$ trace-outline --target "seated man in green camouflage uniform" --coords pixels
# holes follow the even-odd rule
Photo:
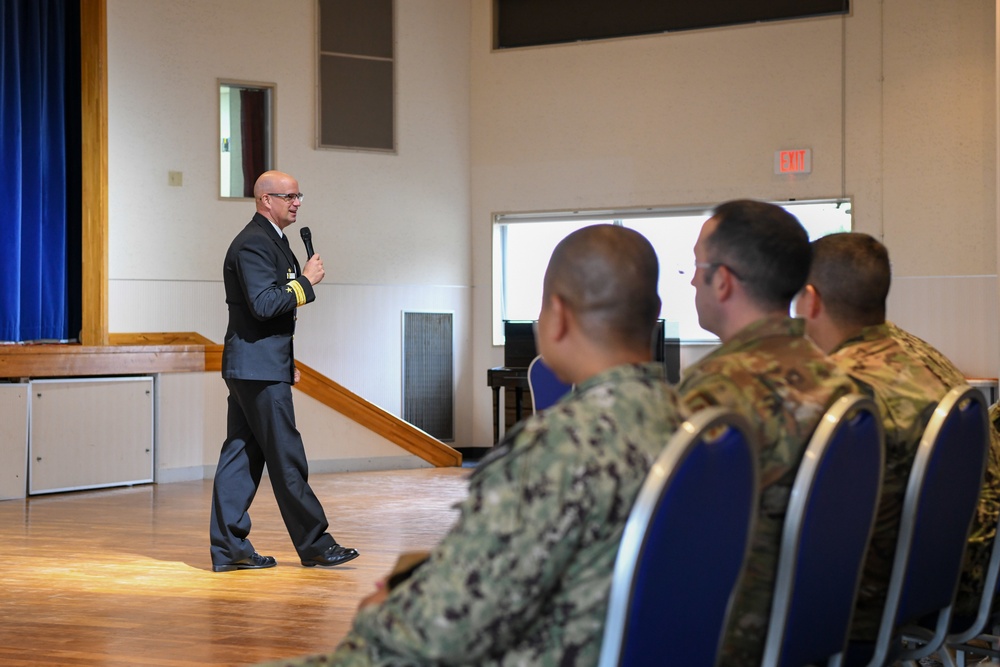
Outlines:
[[[986,570],[996,535],[998,518],[1000,514],[1000,403],[995,403],[989,408],[990,438],[983,483],[976,515],[973,520],[964,560],[962,575],[953,611],[954,617],[968,617],[977,614],[977,604],[982,591]],[[936,375],[966,382],[965,376],[942,354],[923,340],[887,321],[891,334],[897,342],[919,356]]]
[[[808,282],[796,301],[796,312],[806,318],[806,332],[832,359],[873,395],[882,415],[886,444],[883,490],[852,624],[851,639],[860,642],[875,640],[889,581],[907,479],[924,429],[938,402],[950,389],[967,384],[964,375],[933,346],[886,321],[886,300],[890,289],[891,271],[887,250],[879,241],[863,233],[843,233],[824,237],[813,242],[813,260]],[[964,592],[957,599],[956,613],[971,613],[970,605],[978,600],[984,569],[995,532],[997,517],[998,450],[996,432],[993,433],[984,486],[967,553],[962,585]]]
[[[760,446],[761,499],[747,568],[738,590],[723,641],[720,664],[727,667],[760,666],[771,605],[782,528],[791,487],[809,439],[827,409],[839,398],[858,389],[804,334],[804,322],[788,317],[790,302],[803,285],[808,274],[811,253],[808,236],[796,218],[778,206],[746,200],[721,204],[703,227],[695,247],[695,271],[692,279],[700,325],[720,337],[723,345],[687,369],[678,387],[684,406],[695,411],[715,404],[735,409],[750,421]]]
[[[577,230],[555,248],[544,278],[543,303],[536,331],[538,350],[559,377],[576,388],[554,406],[520,422],[470,476],[469,493],[456,524],[411,576],[387,592],[385,587],[362,601],[351,631],[332,655],[312,657],[295,664],[394,665],[454,664],[477,665],[518,664],[584,666],[597,664],[615,557],[627,515],[650,466],[680,422],[677,397],[663,378],[662,366],[651,361],[650,336],[660,309],[657,257],[651,245],[639,233],[620,227],[600,225]]]

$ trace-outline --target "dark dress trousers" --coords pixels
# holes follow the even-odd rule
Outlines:
[[[308,484],[308,467],[301,436],[296,429],[291,390],[294,368],[292,340],[297,307],[316,299],[311,283],[301,273],[286,236],[280,237],[270,221],[258,213],[236,237],[227,251],[224,266],[224,283],[229,316],[222,361],[222,374],[229,389],[227,431],[215,476],[210,530],[212,562],[217,565],[236,562],[251,556],[255,550],[248,538],[251,527],[249,508],[258,488],[265,463],[282,518],[300,558],[305,559],[321,554],[336,542],[327,532],[328,523],[324,510]]]

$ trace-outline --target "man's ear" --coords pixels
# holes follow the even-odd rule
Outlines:
[[[735,277],[725,264],[718,266],[713,274],[711,283],[713,288],[720,303],[726,301],[732,297],[735,286]]]
[[[796,314],[809,320],[815,319],[819,314],[822,308],[822,302],[819,294],[813,284],[806,284],[800,292],[796,299],[796,304],[795,308]]]
[[[560,341],[568,334],[570,326],[570,321],[573,316],[572,312],[564,300],[557,294],[553,294],[549,296],[549,306],[551,314],[551,336],[553,340]]]

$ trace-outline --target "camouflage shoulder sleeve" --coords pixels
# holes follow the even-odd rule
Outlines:
[[[586,523],[580,520],[587,502],[565,478],[572,465],[553,465],[554,458],[572,459],[572,449],[559,444],[572,437],[565,425],[557,432],[523,432],[521,438],[539,437],[538,446],[523,447],[494,464],[470,486],[470,495],[461,507],[461,517],[431,555],[430,559],[376,608],[361,613],[355,618],[354,631],[372,644],[403,658],[474,663],[498,646],[511,645],[517,635],[538,614],[538,605],[558,582],[566,560],[572,556]]]
[[[743,403],[742,393],[733,378],[720,369],[719,371],[697,371],[682,379],[677,389],[685,413],[689,415],[709,407],[720,406],[735,409],[742,407]]]

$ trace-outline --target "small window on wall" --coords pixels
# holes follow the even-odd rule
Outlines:
[[[703,223],[711,214],[710,207],[689,207],[655,209],[513,214],[497,214],[494,219],[494,276],[493,341],[495,345],[503,345],[503,320],[536,320],[541,304],[542,278],[553,249],[566,236],[577,229],[594,224],[614,224],[631,228],[643,234],[656,250],[660,266],[659,294],[663,303],[660,316],[665,322],[664,337],[685,342],[717,342],[717,337],[699,326],[694,300],[694,288],[690,284],[694,258],[693,248]],[[812,239],[829,234],[853,229],[850,200],[814,200],[791,202],[775,202],[798,217]]]
[[[226,81],[219,80],[220,115],[220,197],[225,198],[253,198],[253,188],[259,175],[274,167],[274,137],[273,126],[275,85]]]
[[[318,143],[319,147],[385,151],[395,151],[394,102],[394,0],[318,0],[319,21],[318,112]]]

